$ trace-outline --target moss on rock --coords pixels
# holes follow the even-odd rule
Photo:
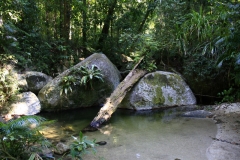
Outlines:
[[[155,90],[156,96],[153,97],[153,103],[157,105],[163,105],[165,103],[165,99],[163,95],[162,89],[160,87],[156,87]]]
[[[150,73],[144,76],[130,92],[127,96],[123,101],[124,105],[126,106],[130,106],[133,108],[137,110],[157,108],[162,107],[167,107],[185,105],[195,104],[196,103],[196,99],[191,90],[180,76],[174,73],[159,71],[151,73]],[[126,100],[129,100],[128,105],[127,104]],[[119,108],[123,108],[121,104]],[[128,108],[131,109],[130,107]]]
[[[69,69],[65,71],[54,79],[41,89],[38,95],[40,101],[43,109],[44,110],[52,111],[57,110],[76,108],[83,107],[88,107],[102,103],[106,97],[108,97],[117,86],[120,82],[121,77],[119,72],[116,68],[107,58],[104,54],[99,54],[95,53],[83,61]],[[92,87],[88,85],[86,87],[79,84],[81,82],[77,82],[76,81],[77,85],[71,85],[72,92],[68,92],[67,96],[66,94],[59,95],[62,88],[61,83],[63,77],[71,75],[77,80],[81,79],[81,75],[76,74],[72,71],[83,66],[90,66],[95,65],[100,71],[103,76],[102,79],[105,81],[103,82],[93,78]]]

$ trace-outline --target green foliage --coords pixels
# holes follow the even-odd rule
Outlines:
[[[158,43],[153,36],[154,35],[148,34],[139,34],[123,33],[121,36],[119,41],[123,47],[122,48],[124,53],[132,57],[136,63],[138,62],[140,58],[144,56],[144,59],[140,66],[143,69],[145,69],[149,71],[153,71],[157,69],[155,62],[153,58],[154,53],[158,50],[159,43],[158,45]]]
[[[55,0],[41,0],[37,1],[29,0],[2,0],[0,3],[0,54],[9,54],[14,55],[18,62],[18,66],[25,68],[29,68],[55,76],[63,66],[68,67],[78,62],[79,58],[89,56],[91,53],[87,51],[90,47],[92,52],[100,48],[103,53],[121,70],[126,65],[121,58],[122,54],[132,57],[136,63],[140,57],[145,57],[140,67],[149,71],[154,71],[158,65],[159,69],[167,70],[171,68],[187,75],[199,75],[202,81],[207,80],[214,80],[222,76],[228,80],[222,82],[228,87],[232,86],[239,87],[240,78],[239,59],[240,52],[239,49],[239,34],[240,30],[239,13],[239,1],[212,0],[194,1],[169,0],[163,1],[149,1],[145,0],[139,1],[126,0],[122,1],[111,1],[107,0],[97,1],[84,1],[74,0],[61,3]],[[82,85],[90,84],[91,76],[84,76],[80,81]],[[71,92],[69,86],[74,84],[69,80],[70,85],[65,87],[67,92]],[[97,44],[102,37],[102,44]],[[219,66],[219,71],[214,67]],[[195,57],[203,58],[199,60]]]
[[[121,6],[122,8],[119,7],[118,9],[120,9],[126,12],[122,12],[122,15],[116,20],[115,25],[118,31],[119,30],[125,32],[129,30],[131,30],[132,33],[136,33],[139,27],[139,24],[141,24],[143,16],[144,16],[144,9],[146,9],[148,7],[146,3],[145,4],[141,3],[135,3],[132,0],[131,5],[127,6],[128,9],[126,11],[124,5]]]
[[[10,122],[4,123],[0,122],[0,155],[1,159],[6,160],[11,159],[16,160],[23,159],[27,159],[33,154],[37,152],[39,152],[39,145],[43,147],[48,147],[50,144],[38,130],[40,125],[45,119],[41,117],[37,116],[26,116],[13,120],[8,121]]]
[[[225,70],[221,70],[214,65],[216,61],[216,59],[215,58],[211,58],[205,55],[199,54],[194,54],[190,55],[186,55],[186,58],[184,58],[183,63],[183,67],[184,71],[182,72],[185,79],[186,77],[187,81],[187,82],[191,87],[195,94],[200,95],[198,96],[205,95],[209,95],[216,96],[217,98],[217,93],[224,89],[227,85],[221,85],[223,84],[227,84],[228,82],[228,78],[227,71]],[[199,102],[202,103],[204,102]]]
[[[66,76],[61,79],[61,83],[60,84],[62,88],[60,92],[60,94],[61,96],[63,92],[66,95],[70,92],[68,91],[72,92],[72,86],[75,85],[82,85],[86,87],[89,83],[92,90],[93,88],[93,79],[96,79],[101,81],[104,82],[102,77],[103,77],[100,70],[98,69],[96,65],[91,65],[90,67],[86,66],[82,66],[78,69],[74,69],[70,72],[72,72],[72,75]],[[81,77],[81,79],[75,78],[77,77]]]
[[[82,76],[80,83],[82,85],[87,86],[88,82],[93,90],[93,88],[92,83],[93,79],[97,79],[103,82],[104,82],[102,78],[104,76],[101,73],[101,72],[97,67],[96,65],[91,65],[91,67],[83,66],[81,66],[79,70],[78,70]]]
[[[179,46],[182,51],[185,55],[188,54],[200,54],[205,55],[205,54],[213,56],[217,54],[216,49],[214,44],[220,39],[219,36],[224,36],[228,34],[228,28],[224,26],[224,28],[221,24],[226,20],[222,19],[221,18],[221,12],[216,11],[213,13],[207,11],[207,9],[204,10],[201,6],[199,11],[192,10],[189,14],[187,14],[182,18],[184,21],[177,23],[176,27],[177,33],[177,37],[176,37],[180,44]]]
[[[235,85],[228,87],[230,88],[225,89],[222,91],[218,93],[218,96],[222,98],[221,102],[234,102],[238,101],[239,103],[240,99],[240,95],[239,86],[235,86],[240,83],[234,83]]]
[[[43,32],[44,27],[40,25],[43,22],[39,21],[40,17],[40,10],[41,8],[37,2],[30,0],[19,1],[7,0],[0,1],[0,53],[6,53],[14,55],[18,63],[17,62],[18,67],[24,68],[29,68],[46,73],[53,76],[61,66],[66,65],[62,62],[70,61],[70,54],[72,54],[71,50],[68,47],[65,40],[61,38],[56,38],[50,37],[46,38]]]
[[[83,136],[83,134],[81,131],[78,138],[73,136],[72,136],[74,140],[70,146],[70,154],[73,158],[77,158],[81,160],[82,160],[82,159],[81,155],[84,154],[89,153],[88,149],[90,148],[92,149],[92,153],[96,154],[96,151],[94,147],[98,145],[95,142],[95,140],[89,140],[88,141],[87,136]]]
[[[71,93],[72,91],[72,86],[75,85],[76,85],[76,78],[73,77],[75,76],[71,76],[72,75],[68,76],[64,76],[61,80],[61,83],[60,84],[62,88],[60,92],[60,94],[61,96],[63,92],[66,96],[70,90]]]
[[[6,104],[8,104],[14,101],[18,92],[18,87],[17,76],[14,70],[12,65],[8,64],[10,62],[14,62],[14,57],[10,55],[6,55],[0,54],[0,110],[3,111],[3,110],[5,111],[8,109],[4,106],[9,106]]]
[[[2,123],[1,121],[0,126],[1,128],[0,133],[4,135],[4,134],[8,134],[14,131],[15,131],[15,129],[23,128],[29,130],[30,130],[30,125],[34,124],[34,125],[38,126],[43,123],[43,122],[47,120],[46,119],[42,117],[38,116],[23,116],[23,117],[13,120],[8,121],[7,123]],[[26,127],[28,128],[25,128]]]
[[[233,94],[233,88],[232,87],[227,90],[223,90],[222,92],[218,93],[218,97],[219,96],[223,97],[221,102],[234,102],[235,98]]]
[[[43,160],[43,159],[40,155],[36,153],[32,153],[28,160]]]
[[[236,18],[238,14],[235,14],[239,8],[237,3],[226,3],[223,1],[209,1],[200,5],[191,2],[171,1],[172,0],[163,2],[163,6],[160,11],[160,22],[157,23],[158,39],[162,42],[160,45],[160,50],[163,50],[163,54],[167,55],[166,57],[170,57],[169,55],[180,55],[184,63],[178,66],[179,68],[183,66],[182,70],[180,70],[195,93],[214,96],[223,89],[232,85],[234,81],[234,77],[238,77],[237,71],[236,67],[233,67],[237,57],[237,52],[239,44],[237,39],[238,23],[239,18]],[[229,40],[235,37],[234,44]],[[225,64],[221,61],[226,58]],[[222,65],[222,68],[218,67]],[[234,49],[231,47],[235,46]]]
[[[63,62],[70,61],[70,56],[67,54],[63,54],[66,52],[70,54],[71,53],[68,48],[68,46],[64,45],[64,41],[60,39],[58,40],[50,40],[46,43],[45,41],[38,32],[33,31],[33,33],[22,35],[19,39],[19,44],[17,49],[15,55],[18,60],[18,66],[22,67],[23,68],[32,68],[37,71],[43,72],[47,74],[55,76],[54,74],[58,72],[56,71],[62,67],[60,66],[70,67]]]
[[[216,63],[220,69],[224,69],[226,65],[227,67],[228,65],[228,73],[229,89],[226,89],[219,94],[224,97],[222,101],[239,101],[240,95],[239,90],[238,92],[240,85],[240,67],[239,63],[240,55],[240,23],[240,17],[239,12],[238,12],[240,8],[239,3],[233,4],[235,3],[224,3],[221,5],[217,5],[219,6],[215,9],[224,13],[224,18],[228,20],[228,26],[227,24],[228,34],[220,37],[216,44],[217,50],[221,51],[221,53]]]
[[[185,76],[194,78],[195,80],[199,82],[204,82],[207,78],[208,80],[213,79],[219,74],[215,65],[212,64],[215,62],[214,59],[211,59],[204,56],[200,54],[194,54],[188,56],[185,61],[186,65],[184,67],[184,74]]]

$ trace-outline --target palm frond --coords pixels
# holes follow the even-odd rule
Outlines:
[[[34,115],[30,115],[32,116],[24,116],[14,120],[10,120],[9,122],[4,124],[5,123],[0,123],[0,132],[8,133],[16,129],[22,128],[26,128],[30,126],[32,124],[36,124],[34,125],[38,126],[45,121],[46,121],[46,119],[42,117]]]

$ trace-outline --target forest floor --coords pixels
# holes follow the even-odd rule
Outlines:
[[[217,124],[217,133],[216,137],[212,137],[213,141],[209,148],[207,150],[207,154],[208,160],[239,160],[240,158],[240,103],[234,103],[230,104],[225,104],[217,105],[215,106],[213,111],[211,112],[214,114],[213,119],[214,119],[216,124]]]

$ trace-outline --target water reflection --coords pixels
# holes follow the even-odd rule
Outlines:
[[[106,141],[108,145],[102,146],[98,146],[96,155],[85,155],[84,159],[93,160],[102,157],[107,160],[132,160],[136,159],[149,160],[173,160],[177,158],[184,160],[207,160],[205,153],[207,148],[212,141],[210,137],[214,137],[216,133],[216,127],[212,120],[208,119],[197,119],[180,117],[176,109],[163,110],[165,111],[160,110],[135,112],[130,110],[117,110],[107,124],[96,132],[88,132],[84,134],[90,139],[95,139],[98,141]],[[48,127],[47,131],[49,136],[51,136],[57,140],[65,138],[78,133],[81,130],[88,125],[97,113],[99,109],[90,108],[88,109],[83,109],[66,112],[48,113],[42,114],[45,118],[58,120],[55,124]]]

